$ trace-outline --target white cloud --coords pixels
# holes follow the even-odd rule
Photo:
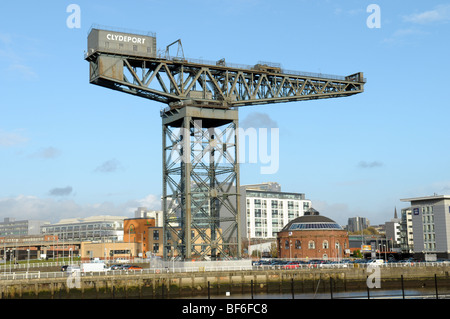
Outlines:
[[[312,200],[312,207],[318,211],[319,211],[320,215],[327,217],[335,221],[342,226],[345,226],[347,223],[348,217],[351,217],[355,214],[350,211],[349,205],[342,203],[333,203],[331,204],[326,201],[320,200]]]
[[[144,207],[148,208],[152,210],[160,210],[161,208],[161,198],[151,194],[140,200],[136,200],[139,205],[139,207]]]
[[[381,167],[385,165],[382,162],[378,161],[367,162],[365,161],[360,161],[358,165],[358,167],[363,168],[372,168]]]
[[[0,198],[0,220],[7,217],[11,217],[17,220],[40,220],[49,221],[53,223],[65,218],[83,218],[91,216],[109,215],[114,216],[126,216],[133,217],[135,210],[139,207],[145,207],[152,210],[160,210],[160,198],[154,195],[149,195],[141,199],[131,200],[124,203],[115,204],[110,202],[106,202],[89,204],[81,204],[77,203],[73,200],[56,200],[52,198],[41,198],[34,196],[21,195],[14,197]]]
[[[440,22],[446,22],[450,21],[450,5],[446,4],[447,5],[440,5],[436,6],[433,10],[430,10],[419,13],[412,14],[404,17],[404,21],[413,23],[422,24],[426,24]]]
[[[120,163],[117,159],[113,159],[106,161],[99,166],[95,169],[95,172],[108,173],[114,172],[120,169],[122,169],[122,165]]]
[[[61,151],[53,147],[46,147],[48,148],[43,148],[36,152],[30,155],[31,158],[35,158],[50,159],[58,157],[61,153]]]
[[[17,48],[16,44],[18,41],[13,41],[13,38],[10,34],[0,33],[0,57],[7,65],[6,69],[2,71],[8,73],[12,78],[17,77],[17,78],[29,81],[36,80],[38,76],[31,66],[27,65],[27,63],[24,58],[23,50]],[[28,54],[31,51],[27,51]],[[20,54],[17,52],[22,52]]]
[[[34,80],[38,78],[37,73],[34,72],[32,68],[26,65],[22,64],[14,63],[16,64],[11,64],[8,69],[10,72],[19,75],[19,77],[29,81]]]
[[[354,16],[364,13],[366,11],[361,8],[344,9],[339,7],[338,7],[334,9],[334,14],[337,15],[341,15]]]
[[[22,144],[28,141],[28,139],[21,134],[21,133],[17,131],[11,132],[7,132],[0,130],[0,147],[9,147],[17,145]]]
[[[405,41],[410,41],[408,40],[414,39],[414,35],[417,39],[418,36],[425,36],[429,35],[429,32],[427,32],[420,30],[416,28],[403,28],[395,31],[389,38],[385,38],[383,42],[388,43],[405,43]]]

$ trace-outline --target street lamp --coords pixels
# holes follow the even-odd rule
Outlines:
[[[292,240],[291,239],[289,240],[290,244],[289,242],[290,247],[290,251],[289,258],[291,261],[292,257]]]
[[[11,248],[6,251],[8,252],[10,259],[10,264],[9,262],[10,268],[9,266],[10,270],[9,272],[11,273],[12,271],[12,257],[13,249]]]
[[[28,247],[27,252],[27,274],[29,270],[29,264],[30,254],[30,250]]]
[[[8,255],[10,256],[10,249],[9,248],[5,250],[6,254],[5,259],[5,274],[6,272],[6,264]],[[10,265],[10,273],[11,271],[11,263]],[[10,257],[10,261],[11,261],[11,257]]]

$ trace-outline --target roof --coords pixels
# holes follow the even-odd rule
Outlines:
[[[450,195],[434,195],[432,196],[428,196],[412,198],[400,199],[401,201],[406,202],[423,201],[428,200],[445,199],[450,199]]]
[[[51,225],[55,225],[55,226],[67,224],[87,223],[98,222],[108,222],[122,220],[123,220],[129,217],[125,216],[116,216],[104,215],[101,215],[97,216],[91,216],[83,218],[72,218],[62,219],[58,222]]]
[[[310,208],[305,214],[304,216],[301,216],[289,222],[281,231],[296,230],[343,230],[343,228],[337,223],[331,219],[327,217],[319,215],[319,212],[312,208]]]

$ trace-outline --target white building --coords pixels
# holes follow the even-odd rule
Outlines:
[[[412,218],[412,210],[409,206],[408,208],[403,208],[401,211],[401,245],[402,251],[408,253],[412,253],[414,249],[413,233]]]
[[[163,212],[161,211],[156,211],[150,210],[144,207],[138,207],[136,211],[135,212],[135,218],[154,218],[155,220],[155,227],[163,227]]]
[[[398,218],[396,208],[394,218],[390,221],[385,223],[385,231],[386,239],[390,245],[390,247],[400,247],[401,243],[401,219]]]
[[[304,215],[304,212],[308,210],[311,206],[311,201],[304,198],[306,194],[281,192],[281,186],[277,183],[262,183],[264,184],[246,185],[241,187],[241,197],[240,201],[241,213],[241,233],[242,237],[253,239],[276,239],[278,233],[287,223],[296,218]]]

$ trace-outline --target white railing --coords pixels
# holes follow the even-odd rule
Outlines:
[[[16,270],[20,270],[32,268],[58,267],[65,265],[78,265],[81,263],[78,261],[69,262],[65,261],[59,261],[57,262],[40,262],[24,263],[20,263],[16,264],[8,262],[0,264],[0,272],[3,272],[11,270],[9,269]]]

